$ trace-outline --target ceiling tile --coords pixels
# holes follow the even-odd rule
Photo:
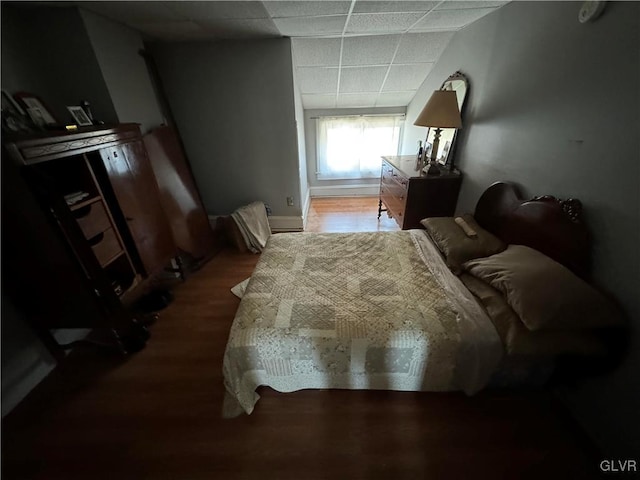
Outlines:
[[[404,32],[423,16],[423,13],[377,13],[375,14],[359,14],[351,15],[347,27],[347,33],[383,33]]]
[[[338,66],[340,62],[340,58],[341,38],[292,38],[295,66]]]
[[[382,90],[385,92],[392,92],[410,90],[416,90],[420,87],[429,71],[431,70],[433,64],[425,63],[426,64],[403,65],[392,65]]]
[[[398,50],[394,59],[394,64],[411,63],[430,63],[436,61],[452,37],[454,32],[433,32],[429,33],[421,33],[405,34],[402,36]]]
[[[356,93],[379,92],[385,77],[387,71],[387,67],[349,67],[342,68],[340,76],[340,86],[339,90],[340,94],[345,93]]]
[[[212,34],[217,38],[231,39],[252,38],[278,38],[281,36],[279,31],[275,26],[270,18],[264,19],[245,19],[241,20],[235,19],[210,19],[200,20],[196,22],[203,27],[204,30]]]
[[[492,8],[478,8],[476,9],[452,10],[435,10],[431,12],[413,28],[410,30],[413,32],[417,31],[434,30],[459,29],[496,10]]]
[[[270,16],[262,2],[258,1],[243,1],[239,2],[227,1],[173,1],[169,2],[161,2],[169,9],[186,18],[194,20],[227,19],[247,19],[270,18]]]
[[[337,108],[366,107],[370,107],[374,105],[378,94],[340,94],[337,99]]]
[[[332,108],[336,108],[336,95],[335,94],[331,95],[302,95],[302,101],[304,109],[313,109]]]
[[[400,92],[382,93],[378,96],[375,106],[377,107],[400,106],[405,106],[409,104],[413,98],[416,92],[414,91],[408,91],[404,92]]]
[[[264,1],[265,7],[273,17],[299,17],[323,15],[338,15],[342,14],[346,15],[349,11],[351,1],[272,1]]]
[[[498,8],[510,2],[508,1],[500,1],[484,0],[466,1],[448,0],[441,3],[435,10],[463,9],[480,8]]]
[[[344,39],[342,54],[342,65],[371,65],[390,64],[393,57],[401,35],[378,35],[375,36],[348,37]]]
[[[388,12],[426,12],[431,10],[438,5],[439,1],[385,1],[381,0],[369,1],[362,1],[358,0],[355,5],[353,13],[365,13]]]
[[[332,34],[342,34],[347,15],[339,15],[337,16],[305,17],[281,18],[272,19],[283,36],[288,36],[323,35]]]
[[[336,68],[308,67],[302,67],[296,69],[299,82],[300,91],[302,94],[319,93],[337,93],[338,69]]]

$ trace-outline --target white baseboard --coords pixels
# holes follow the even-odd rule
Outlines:
[[[302,216],[270,216],[268,218],[272,233],[283,232],[298,232],[303,231],[303,224],[304,224]]]
[[[372,184],[368,185],[344,185],[322,186],[310,186],[310,197],[316,197],[343,196],[378,196],[380,188],[379,184]]]
[[[269,216],[268,219],[272,233],[283,232],[290,232],[303,231],[303,218],[300,216]],[[215,229],[216,221],[219,215],[208,215],[209,223]]]

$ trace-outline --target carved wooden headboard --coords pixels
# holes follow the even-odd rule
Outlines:
[[[523,200],[513,184],[498,182],[490,186],[478,200],[474,216],[480,225],[509,244],[525,245],[535,249],[564,265],[578,275],[584,277],[588,274],[590,263],[590,242],[587,227],[581,222],[582,203],[575,199],[560,200],[552,196],[535,197],[530,200]]]

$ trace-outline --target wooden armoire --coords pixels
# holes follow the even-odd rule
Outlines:
[[[108,127],[82,127],[76,132],[31,135],[27,138],[4,139],[2,185],[3,288],[20,309],[25,312],[50,348],[55,348],[53,338],[48,336],[49,330],[60,328],[105,328],[113,330],[127,351],[143,347],[146,334],[133,314],[125,306],[132,298],[143,280],[165,268],[178,251],[170,223],[163,208],[158,185],[137,123]]]

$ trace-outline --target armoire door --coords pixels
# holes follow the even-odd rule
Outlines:
[[[177,253],[170,226],[161,205],[158,187],[142,140],[130,142],[103,149],[100,152],[112,188],[147,274],[151,274],[166,266]]]

